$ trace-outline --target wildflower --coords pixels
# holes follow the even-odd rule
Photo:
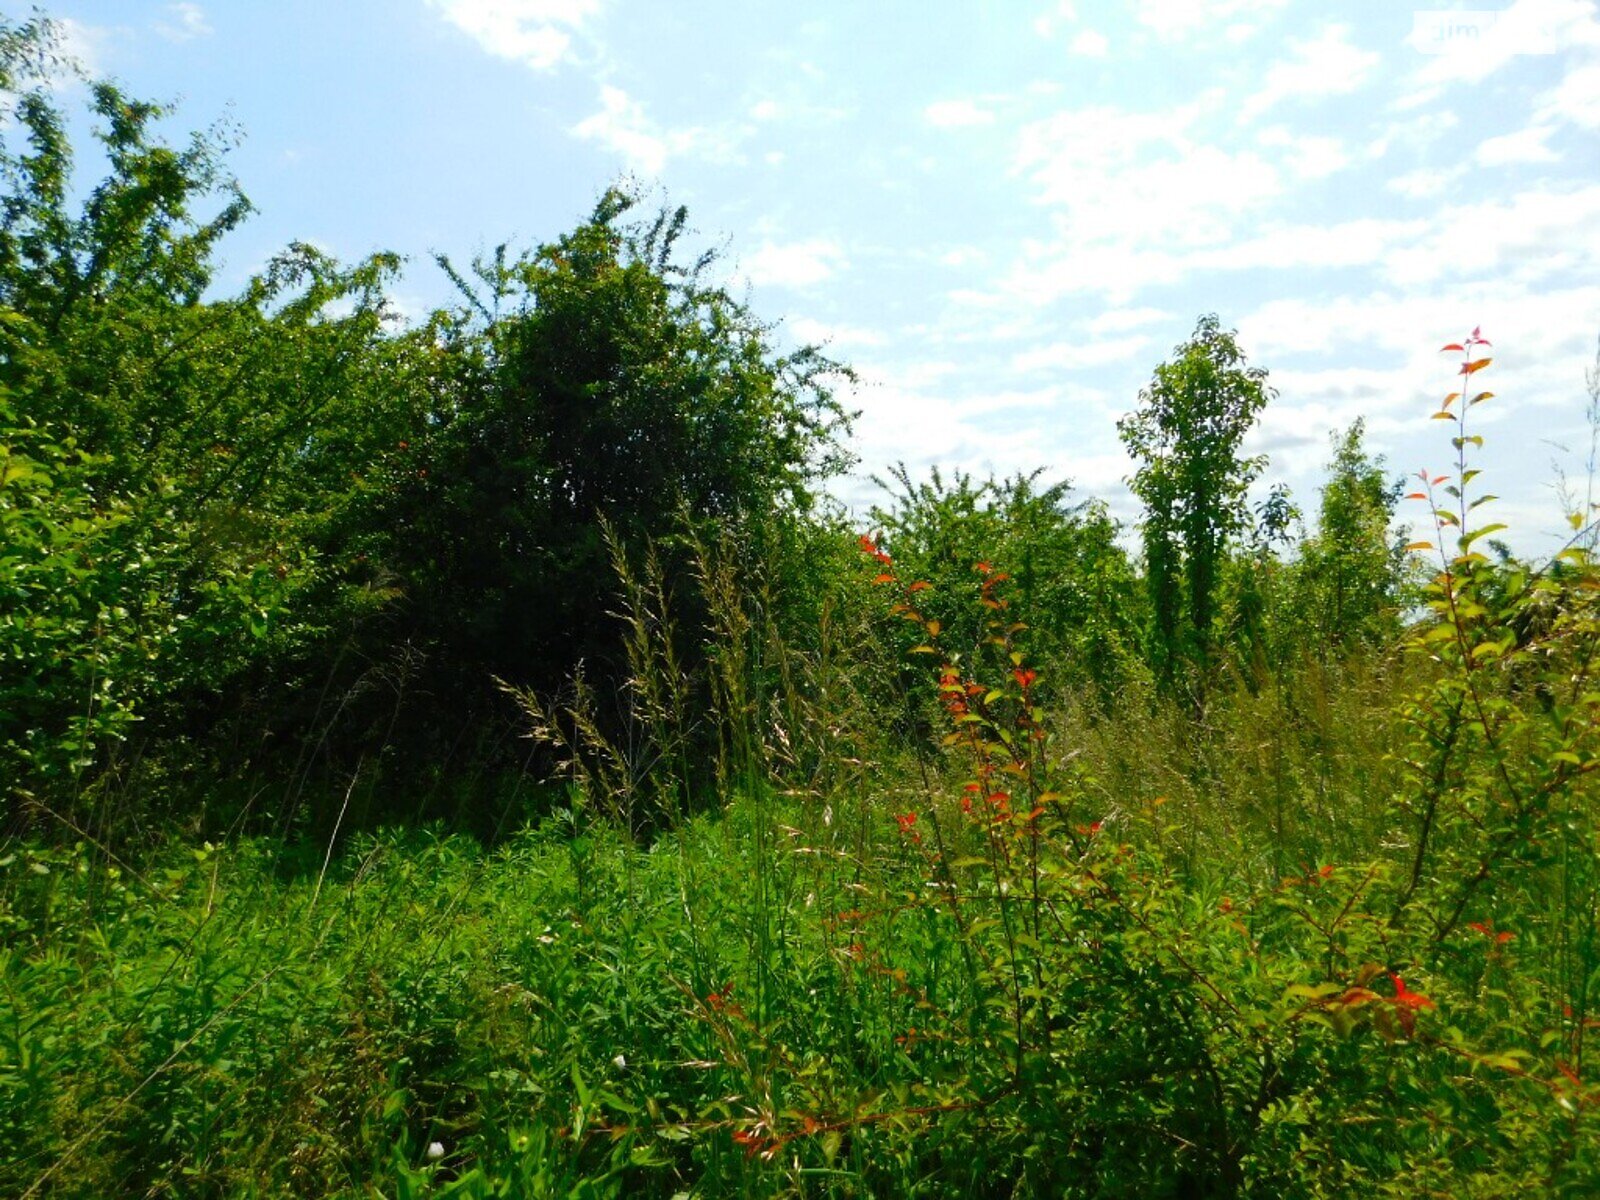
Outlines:
[[[1516,935],[1509,931],[1496,931],[1492,923],[1472,922],[1469,927],[1494,942],[1495,946],[1501,946],[1514,939]]]
[[[1029,689],[1038,676],[1033,669],[1019,668],[1013,671],[1013,676],[1021,688],[1025,691]]]
[[[912,812],[895,815],[895,820],[901,835],[908,836],[914,841],[921,842],[921,837],[913,830],[917,820],[917,813]]]
[[[442,1158],[445,1153],[445,1149],[442,1143],[438,1141],[433,1141],[428,1144],[425,1153],[425,1157],[430,1161],[436,1161]]]

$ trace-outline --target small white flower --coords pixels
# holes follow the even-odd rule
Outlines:
[[[627,1062],[624,1054],[619,1054],[611,1060],[613,1065],[620,1071],[625,1071],[627,1068]]]
[[[437,1141],[433,1141],[429,1143],[425,1152],[425,1157],[430,1161],[435,1161],[442,1158],[445,1153],[445,1149],[442,1143]]]

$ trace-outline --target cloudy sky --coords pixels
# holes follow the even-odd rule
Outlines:
[[[839,488],[856,505],[877,496],[866,477],[894,461],[1004,473],[1041,467],[1134,518],[1114,423],[1203,312],[1217,312],[1279,389],[1254,442],[1310,509],[1332,431],[1360,415],[1396,473],[1447,462],[1446,432],[1426,416],[1454,379],[1436,347],[1481,325],[1498,359],[1486,378],[1498,398],[1482,408],[1486,475],[1525,552],[1549,550],[1561,529],[1557,466],[1581,486],[1590,442],[1585,381],[1600,332],[1600,14],[1592,0],[1521,0],[1495,9],[1416,9],[1372,0],[1336,5],[1281,0],[1131,0],[1125,5],[981,0],[633,3],[615,0],[53,0],[75,52],[140,95],[181,101],[180,127],[229,120],[245,134],[231,165],[261,212],[228,248],[233,282],[294,237],[351,258],[385,247],[413,257],[398,300],[418,313],[448,294],[428,255],[550,239],[576,223],[607,184],[628,174],[689,212],[701,237],[726,248],[733,282],[788,340],[821,340],[860,370],[859,476]]]

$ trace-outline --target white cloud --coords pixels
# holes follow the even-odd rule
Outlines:
[[[1564,48],[1600,45],[1600,23],[1593,0],[1517,0],[1504,10],[1473,10],[1454,12],[1421,9],[1415,13],[1413,29],[1406,42],[1426,57],[1412,77],[1415,96],[1433,96],[1450,83],[1479,83],[1522,55],[1551,55]]]
[[[483,50],[497,57],[522,62],[537,70],[549,70],[571,57],[574,33],[599,11],[601,0],[427,0],[443,17],[474,39]]]
[[[1459,124],[1459,117],[1449,110],[1436,110],[1389,122],[1367,148],[1369,158],[1382,158],[1397,147],[1417,152],[1429,146]]]
[[[1448,207],[1431,215],[1427,235],[1394,245],[1384,257],[1382,272],[1390,281],[1405,286],[1433,285],[1461,278],[1464,270],[1478,276],[1494,276],[1524,284],[1549,283],[1568,273],[1600,274],[1600,183],[1586,186],[1538,189]]]
[[[1071,52],[1087,57],[1102,58],[1108,56],[1109,42],[1105,35],[1093,30],[1084,30],[1075,37],[1070,46]]]
[[[1005,476],[1047,466],[1052,480],[1067,475],[1089,494],[1121,493],[1120,481],[1129,471],[1128,459],[1117,450],[1096,453],[1072,432],[1085,420],[1111,427],[1110,408],[1099,389],[1073,384],[965,392],[947,375],[930,377],[916,369],[862,368],[860,385],[845,400],[862,413],[856,424],[863,462],[861,474],[843,489],[846,500],[861,509],[885,499],[868,477],[895,462],[904,462],[913,479],[925,478],[932,466]]]
[[[994,114],[969,98],[937,102],[928,105],[924,111],[925,120],[937,128],[961,128],[985,125],[994,122]]]
[[[1457,165],[1446,169],[1418,169],[1390,179],[1385,185],[1386,189],[1414,200],[1426,200],[1438,197],[1454,186],[1466,172],[1465,166]]]
[[[1165,249],[1139,246],[1132,238],[1095,245],[1028,248],[996,294],[980,292],[994,308],[1009,299],[1020,307],[1036,307],[1074,294],[1103,293],[1114,303],[1126,303],[1146,287],[1178,284],[1203,272],[1216,275],[1252,270],[1288,271],[1318,269],[1387,268],[1391,260],[1422,240],[1433,227],[1430,221],[1360,218],[1328,225],[1280,224],[1252,234],[1206,245],[1174,245]]]
[[[90,77],[104,74],[104,60],[105,52],[112,38],[112,30],[106,27],[93,25],[70,18],[57,18],[54,22],[60,37],[60,49],[67,59],[78,64]],[[67,86],[69,81],[64,78],[58,81],[58,86]]]
[[[1594,322],[1600,321],[1600,286],[1591,285],[1534,292],[1520,286],[1480,280],[1441,294],[1426,289],[1411,292],[1383,288],[1368,294],[1272,300],[1238,321],[1241,337],[1258,357],[1319,353],[1334,360],[1348,359],[1357,348],[1365,360],[1391,361],[1392,368],[1374,368],[1393,376],[1393,371],[1420,368],[1422,385],[1431,394],[1441,382],[1449,382],[1449,368],[1437,348],[1478,324],[1496,342],[1495,356],[1516,362],[1520,369],[1549,358],[1567,356],[1580,382],[1583,364],[1569,359],[1574,346],[1592,357]],[[1353,368],[1343,362],[1327,369],[1328,382]]]
[[[1497,279],[1482,279],[1443,290],[1381,291],[1271,301],[1239,320],[1240,336],[1255,361],[1272,367],[1271,380],[1282,395],[1267,411],[1265,438],[1283,443],[1285,454],[1274,456],[1274,470],[1317,472],[1326,457],[1325,433],[1364,416],[1372,449],[1387,454],[1394,473],[1444,461],[1453,454],[1438,427],[1426,417],[1455,380],[1453,363],[1437,348],[1479,324],[1494,343],[1494,378],[1488,385],[1501,399],[1475,412],[1480,431],[1513,421],[1521,422],[1514,436],[1492,434],[1478,461],[1489,473],[1484,481],[1496,491],[1546,470],[1550,448],[1543,440],[1585,442],[1582,394],[1584,371],[1594,358],[1594,331],[1600,324],[1600,285],[1535,290]],[[1496,514],[1513,522],[1513,535],[1526,546],[1552,524],[1553,504],[1523,501]],[[1314,437],[1296,439],[1289,428],[1297,423]],[[1540,412],[1530,437],[1530,408]],[[1281,368],[1274,364],[1287,356],[1292,364]]]
[[[639,103],[628,96],[622,89],[607,85],[601,88],[601,110],[580,122],[570,131],[577,137],[598,142],[624,159],[632,169],[648,175],[658,175],[675,148],[657,131]]]
[[[803,317],[785,321],[785,327],[799,343],[833,347],[855,346],[871,348],[886,345],[888,338],[881,332],[863,327],[829,323]]]
[[[731,161],[735,156],[734,148],[741,135],[737,131],[708,129],[700,126],[675,129],[663,128],[646,114],[642,104],[617,87],[605,84],[601,89],[601,109],[571,128],[571,133],[582,139],[595,141],[621,158],[630,170],[646,176],[659,176],[671,159],[689,154],[712,161]]]
[[[1123,362],[1138,356],[1152,343],[1152,337],[1141,334],[1081,343],[1061,342],[1016,354],[1010,362],[1011,369],[1020,373],[1085,369]]]
[[[956,246],[940,254],[937,260],[941,265],[953,268],[960,268],[982,264],[988,260],[988,254],[979,248],[970,246]]]
[[[1374,218],[1357,218],[1324,226],[1301,224],[1281,225],[1226,247],[1216,248],[1191,264],[1193,268],[1213,271],[1259,268],[1282,270],[1320,268],[1326,269],[1380,266],[1401,247],[1412,242],[1431,229],[1430,222],[1422,219],[1403,220]]]
[[[1545,120],[1562,120],[1587,130],[1600,129],[1600,62],[1590,61],[1571,69],[1557,86],[1539,97],[1535,105],[1536,112]]]
[[[1077,18],[1076,6],[1073,0],[1061,0],[1052,8],[1034,19],[1033,26],[1035,31],[1041,38],[1051,38],[1059,24],[1076,22]]]
[[[1360,88],[1380,60],[1379,54],[1351,45],[1347,26],[1329,24],[1314,39],[1290,39],[1290,56],[1269,69],[1261,89],[1245,101],[1241,114],[1242,119],[1250,120],[1289,101],[1345,94]]]
[[[1256,151],[1225,149],[1199,136],[1201,103],[1170,111],[1132,112],[1108,107],[1068,110],[1025,126],[1019,135],[1015,169],[1035,184],[1037,202],[1055,209],[1056,243],[1024,247],[1022,267],[1011,285],[1026,293],[1030,285],[1039,284],[1036,301],[1063,294],[1061,272],[1102,283],[1135,282],[1149,269],[1165,275],[1162,258],[1169,247],[1210,245],[1227,241],[1238,217],[1282,193],[1280,173]]]
[[[1201,29],[1227,21],[1236,16],[1258,17],[1285,5],[1288,0],[1138,0],[1134,7],[1136,19],[1165,40],[1184,38]]]
[[[1547,144],[1553,130],[1548,126],[1532,126],[1515,132],[1487,139],[1480,144],[1474,153],[1474,161],[1482,166],[1494,166],[1512,164],[1545,163],[1557,161],[1559,157]]]
[[[1303,180],[1320,179],[1344,169],[1350,164],[1351,158],[1344,142],[1336,137],[1293,132],[1284,126],[1274,126],[1261,131],[1257,139],[1260,144],[1284,151],[1282,157],[1292,174]]]
[[[786,244],[767,241],[741,262],[743,274],[754,284],[796,288],[808,287],[828,279],[847,266],[846,255],[837,243],[822,237]]]
[[[171,20],[158,22],[154,29],[161,37],[174,42],[182,42],[210,35],[214,32],[200,4],[186,1],[166,5],[166,12],[171,15]]]
[[[1146,306],[1137,308],[1112,309],[1090,320],[1088,326],[1090,333],[1096,335],[1121,333],[1146,325],[1171,320],[1172,314],[1161,309]]]

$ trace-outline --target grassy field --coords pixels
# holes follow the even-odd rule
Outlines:
[[[338,847],[257,839],[149,850],[132,863],[94,844],[13,843],[1,859],[0,1190],[19,1196],[1164,1195],[1589,1195],[1600,1168],[1592,1087],[1585,1077],[1594,970],[1592,790],[1567,777],[1535,855],[1506,854],[1446,927],[1483,831],[1434,827],[1440,867],[1413,881],[1420,811],[1405,747],[1386,748],[1384,730],[1449,681],[1414,666],[1409,677],[1346,671],[1305,677],[1292,705],[1268,692],[1218,699],[1200,731],[1180,712],[1063,726],[1059,787],[1010,767],[1015,806],[974,788],[996,756],[957,744],[933,762],[855,760],[836,794],[756,784],[652,839],[630,839],[571,792],[568,807],[493,847],[430,830],[356,835]]]

